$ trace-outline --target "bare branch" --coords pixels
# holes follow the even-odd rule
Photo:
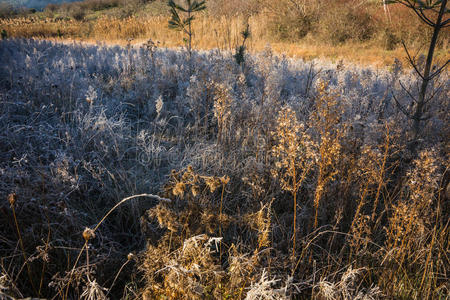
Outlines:
[[[429,80],[433,79],[435,77],[440,74],[445,67],[450,63],[450,60],[446,60],[448,61],[436,71],[428,77]]]
[[[423,118],[420,118],[421,121],[425,121],[431,118],[432,116],[432,114],[426,114],[428,115],[421,117]]]
[[[417,101],[414,96],[410,93],[408,89],[406,89],[406,88],[399,79],[399,83],[400,85],[403,89],[416,104],[417,102]]]
[[[410,113],[408,113],[408,112],[398,100],[393,92],[392,95],[397,105],[401,112],[407,116],[408,118],[412,119],[412,117]]]
[[[425,79],[424,77],[418,69],[416,63],[415,65],[415,61],[411,56],[403,40],[402,43],[402,44],[405,50],[408,57],[408,60],[409,62],[415,70],[418,75],[424,80]]]
[[[433,27],[437,26],[437,24],[430,20],[425,14],[423,9],[419,9],[418,11],[420,12],[419,18],[420,16],[422,20],[423,21],[429,25]]]
[[[419,11],[421,11],[422,10],[418,8],[414,2],[412,3],[409,1],[403,2],[405,1],[396,1],[396,2],[405,6],[408,8],[412,9],[420,19],[428,25],[433,27],[433,23],[430,21],[425,16],[425,20],[424,18]]]
[[[431,96],[426,100],[423,102],[426,104],[432,100],[440,91],[442,87],[441,85],[440,87],[436,88],[433,92]]]

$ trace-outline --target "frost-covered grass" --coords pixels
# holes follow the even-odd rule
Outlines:
[[[448,295],[448,192],[444,191],[448,184],[449,92],[448,73],[432,83],[435,95],[427,108],[429,118],[423,122],[422,136],[416,152],[409,151],[411,121],[403,111],[414,108],[409,96],[417,94],[417,78],[398,64],[382,69],[315,60],[307,62],[276,56],[268,49],[257,55],[246,57],[245,66],[238,66],[230,54],[217,51],[195,52],[191,62],[185,52],[144,46],[115,46],[55,43],[47,41],[10,39],[0,41],[0,204],[2,223],[0,245],[0,297],[4,293],[18,297],[33,296],[66,298],[95,297],[129,298],[165,296],[175,298],[219,298],[276,299],[292,296],[308,297],[314,295],[321,299],[372,299],[384,297],[424,298]],[[116,209],[97,230],[88,250],[83,250],[83,229],[92,227],[122,198],[141,193],[154,193],[172,199],[172,203],[159,203],[153,198],[133,199]],[[293,214],[292,179],[306,174],[296,189],[296,219]],[[297,239],[294,250],[291,238],[295,229]],[[295,112],[283,117],[279,111]]]

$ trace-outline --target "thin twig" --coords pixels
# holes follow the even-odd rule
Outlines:
[[[394,94],[392,94],[392,95],[394,99],[397,104],[397,105],[402,112],[403,113],[409,118],[411,118],[412,117],[410,113],[407,112],[402,105],[403,104],[400,104],[398,100]]]
[[[399,79],[399,83],[400,85],[403,89],[410,97],[412,100],[413,101],[416,103],[417,103],[417,101],[414,96],[410,93],[408,89],[406,89],[406,88],[400,80]]]
[[[413,56],[412,58],[408,50],[404,41],[402,39],[402,44],[408,57],[408,60],[411,65],[419,76],[424,80],[426,79],[424,77],[418,69],[416,64]]]
[[[448,61],[436,71],[428,77],[430,80],[434,78],[435,76],[439,75],[444,68],[450,63],[450,60],[446,60]]]

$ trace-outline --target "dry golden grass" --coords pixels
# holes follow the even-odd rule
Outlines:
[[[306,59],[325,58],[335,61],[344,60],[360,64],[382,66],[391,65],[396,58],[406,63],[406,58],[403,49],[399,46],[391,50],[386,50],[382,43],[375,39],[364,42],[348,42],[332,46],[326,41],[321,41],[317,38],[308,36],[296,42],[282,41],[274,36],[270,29],[270,18],[262,14],[246,18],[245,16],[225,17],[200,16],[193,23],[194,38],[193,43],[193,48],[204,50],[217,49],[234,52],[241,39],[240,34],[248,22],[251,32],[251,36],[247,48],[250,53],[262,52],[269,43],[275,53],[282,54],[289,57]],[[82,21],[53,19],[49,18],[39,20],[30,18],[0,19],[0,28],[5,29],[10,37],[41,38],[47,39],[72,40],[94,43],[100,41],[109,44],[126,45],[130,40],[134,44],[140,44],[150,39],[160,42],[159,47],[184,47],[183,33],[168,29],[168,17],[158,16],[143,18],[134,16],[122,19],[104,16],[94,21]],[[443,45],[436,53],[436,59],[444,61],[449,58],[448,49],[448,39],[444,38]]]

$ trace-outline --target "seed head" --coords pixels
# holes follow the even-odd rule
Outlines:
[[[219,178],[213,177],[209,177],[205,176],[204,179],[205,183],[209,188],[211,193],[213,193],[221,184],[221,182]]]
[[[230,177],[228,176],[224,176],[220,177],[220,180],[223,185],[229,184],[227,183],[230,181]]]
[[[88,242],[90,239],[95,238],[95,234],[94,230],[87,227],[86,226],[85,230],[84,230],[82,235],[86,242]]]
[[[11,206],[15,206],[14,205],[17,200],[17,194],[15,193],[10,193],[8,196],[8,200]]]
[[[198,195],[200,191],[199,187],[197,185],[193,185],[191,188],[192,195],[194,196],[194,197]]]
[[[173,189],[172,192],[175,196],[180,196],[182,197],[184,193],[186,185],[182,182],[178,182]]]

